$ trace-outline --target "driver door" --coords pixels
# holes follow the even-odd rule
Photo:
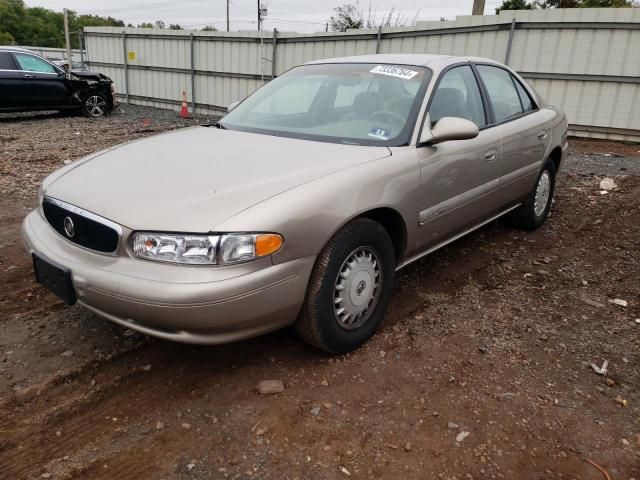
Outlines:
[[[26,53],[14,53],[14,58],[20,69],[23,79],[22,96],[27,107],[33,108],[54,107],[64,107],[69,105],[70,97],[64,72],[62,72],[53,65],[40,57]]]
[[[449,69],[442,73],[430,100],[428,114],[423,128],[430,128],[442,117],[460,117],[474,122],[480,129],[479,135],[474,139],[448,141],[430,146],[419,147],[418,152],[421,183],[419,218],[420,243],[425,247],[435,244],[479,223],[500,207],[498,188],[500,181],[501,137],[498,128],[489,128],[490,118],[484,103],[476,77],[470,64],[462,64]]]

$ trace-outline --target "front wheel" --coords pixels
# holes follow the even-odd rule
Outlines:
[[[556,170],[555,165],[551,160],[547,160],[537,179],[534,189],[527,197],[523,204],[511,213],[509,217],[510,222],[514,227],[526,230],[534,230],[541,226],[547,218],[552,202],[555,186]]]
[[[95,118],[104,116],[110,111],[110,105],[104,94],[97,92],[90,92],[84,96],[83,95],[81,110],[83,115],[87,117],[93,117]]]
[[[319,256],[310,280],[304,305],[295,326],[298,333],[305,341],[325,351],[332,353],[342,353],[352,350],[372,336],[383,319],[390,301],[394,282],[395,258],[393,245],[388,233],[381,225],[371,219],[359,218],[346,225],[328,243]]]

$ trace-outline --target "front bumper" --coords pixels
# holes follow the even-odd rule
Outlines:
[[[259,335],[293,323],[302,305],[315,257],[307,257],[275,265],[267,258],[245,264],[226,267],[183,266],[153,262],[134,258],[122,246],[117,256],[104,255],[85,250],[70,243],[51,228],[37,209],[30,213],[23,222],[23,238],[28,251],[71,270],[72,281],[79,303],[96,313],[116,323],[152,336],[188,343],[213,344],[225,343]]]

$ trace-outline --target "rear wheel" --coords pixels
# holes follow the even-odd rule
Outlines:
[[[537,179],[534,189],[528,196],[522,205],[512,212],[509,216],[509,221],[514,227],[526,230],[534,230],[541,226],[547,218],[552,202],[555,185],[556,171],[554,163],[548,159]]]
[[[304,305],[296,324],[296,330],[305,341],[329,353],[342,353],[352,350],[372,336],[384,317],[392,294],[394,280],[395,256],[392,242],[386,230],[379,224],[369,219],[361,218],[351,222],[335,235],[320,254],[310,280]]]
[[[96,118],[104,116],[110,111],[110,105],[105,95],[99,92],[89,92],[83,97],[81,110],[84,116]]]

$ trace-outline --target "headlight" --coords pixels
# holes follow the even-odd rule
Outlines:
[[[156,261],[197,265],[225,265],[249,261],[270,255],[278,251],[283,246],[283,237],[272,233],[260,234],[249,233],[233,234],[207,235],[175,234],[147,232],[138,232],[133,235],[132,245],[134,254],[138,257]]]

